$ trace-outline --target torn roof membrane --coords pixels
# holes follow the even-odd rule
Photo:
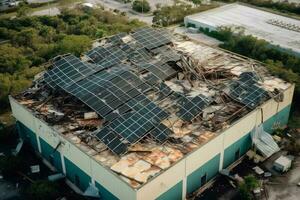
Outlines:
[[[72,55],[65,55],[56,57],[50,62],[51,66],[39,80],[36,85],[17,97],[20,103],[29,108],[38,116],[42,118],[86,153],[102,164],[110,167],[132,186],[137,187],[170,166],[186,154],[205,143],[231,124],[277,93],[288,88],[289,84],[279,79],[272,77],[258,64],[235,55],[192,41],[188,41],[180,36],[168,34],[157,29],[145,28],[129,34],[120,34],[98,41],[98,46],[88,52],[80,59]],[[136,162],[127,164],[132,158],[136,156]],[[120,168],[124,163],[128,166],[124,169]]]

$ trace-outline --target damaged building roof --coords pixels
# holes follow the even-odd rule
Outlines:
[[[142,28],[128,34],[123,33],[99,40],[97,46],[79,58],[72,55],[60,55],[49,61],[47,70],[40,75],[34,82],[33,86],[15,97],[20,103],[30,109],[38,117],[42,119],[77,146],[101,164],[110,168],[133,187],[137,188],[175,163],[187,154],[210,140],[235,121],[248,113],[267,100],[276,96],[282,91],[288,88],[290,84],[269,75],[262,65],[255,62],[230,53],[195,42],[178,35],[173,35],[164,30],[148,28]]]

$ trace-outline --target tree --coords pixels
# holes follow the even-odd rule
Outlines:
[[[28,12],[29,12],[29,8],[25,3],[21,3],[18,8],[17,11],[17,17],[23,17],[27,16]]]
[[[241,198],[241,199],[246,200],[250,200],[254,199],[252,192],[255,188],[259,187],[259,183],[257,179],[252,175],[249,175],[245,177],[244,182],[239,185],[239,191]]]
[[[58,49],[61,54],[67,53],[71,53],[75,55],[76,56],[80,56],[81,54],[82,53],[86,51],[90,48],[92,42],[90,38],[86,36],[73,35],[69,35],[67,36],[66,36],[60,41],[58,45]]]
[[[194,4],[198,5],[202,3],[202,0],[191,0]]]
[[[19,71],[31,65],[31,61],[30,61],[23,55],[23,51],[25,51],[21,48],[16,48],[8,44],[6,44],[0,46],[0,73],[8,73],[12,74],[16,71]]]
[[[152,9],[151,8],[149,4],[148,1],[144,0],[135,0],[132,5],[132,9],[138,12],[145,13],[143,12],[148,12]]]
[[[20,46],[27,46],[33,48],[34,48],[35,44],[39,43],[41,39],[38,32],[35,28],[25,28],[18,33],[16,35],[13,39],[12,42],[17,45]]]
[[[0,108],[1,110],[5,108],[5,107],[9,105],[8,98],[8,96],[11,90],[11,75],[9,74],[4,74],[0,73]]]

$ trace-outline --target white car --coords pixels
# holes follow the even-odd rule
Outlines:
[[[7,5],[10,7],[14,7],[18,6],[20,2],[18,1],[14,2],[11,2]]]

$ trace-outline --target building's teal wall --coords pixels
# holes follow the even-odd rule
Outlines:
[[[208,181],[214,177],[218,173],[219,169],[220,157],[220,153],[213,158],[207,162],[199,168],[190,174],[187,178],[187,193],[189,194],[200,188],[201,184],[201,177],[205,175],[205,173],[207,177],[207,181]]]
[[[241,156],[247,152],[251,147],[252,145],[252,141],[250,133],[249,133],[243,137],[225,149],[224,151],[223,168],[227,168],[230,164],[236,161],[235,156],[236,151],[239,149],[240,149],[240,156]]]
[[[156,200],[181,200],[182,198],[182,181],[181,181],[167,191],[159,196]],[[147,195],[146,193],[145,195]]]
[[[28,128],[23,124],[21,122],[17,121],[16,123],[17,129],[19,133],[19,135],[24,141],[29,143],[34,149],[36,151],[38,151],[38,145],[37,141],[36,134]]]
[[[57,170],[61,172],[62,170],[62,166],[61,157],[60,153],[56,150],[56,151],[53,150],[55,149],[51,146],[45,141],[41,138],[39,138],[41,147],[41,152],[42,156],[52,164],[54,165]],[[53,157],[53,163],[51,163],[50,158],[51,154]]]
[[[98,189],[100,194],[101,200],[118,200],[118,198],[116,197],[110,192],[97,182],[95,182],[95,184]]]
[[[76,185],[83,191],[87,190],[86,189],[89,185],[91,181],[91,179],[89,175],[88,175],[78,167],[72,162],[65,157],[64,156],[66,171],[66,175],[69,180],[74,183],[75,183],[75,179],[76,175],[79,177],[80,181],[80,185]]]
[[[279,112],[264,122],[264,130],[269,133],[273,133],[274,129],[275,126],[279,124],[281,126],[287,125],[289,117],[290,109],[291,109],[291,105],[284,107],[280,112]]]

